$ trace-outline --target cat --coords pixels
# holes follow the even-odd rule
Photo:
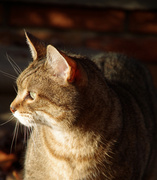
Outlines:
[[[53,45],[48,45],[31,34],[26,32],[26,36],[27,42],[30,48],[33,60],[25,70],[21,73],[17,79],[18,92],[16,97],[9,107],[14,116],[24,125],[33,129],[27,147],[24,166],[24,180],[144,180],[153,180],[157,179],[155,168],[156,138],[157,101],[155,89],[148,71],[142,64],[124,56],[114,53],[104,53],[96,55],[90,59],[80,55],[69,54],[57,49]]]

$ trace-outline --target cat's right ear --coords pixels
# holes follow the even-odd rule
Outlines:
[[[27,43],[29,46],[32,56],[33,60],[38,60],[43,58],[46,57],[46,44],[42,41],[37,38],[31,34],[25,31],[25,35],[26,37]]]
[[[46,65],[48,65],[52,71],[54,76],[58,77],[60,80],[60,81],[62,84],[73,83],[75,82],[78,85],[83,85],[85,84],[87,79],[86,74],[83,69],[76,61],[69,57],[64,53],[60,51],[59,51],[54,47],[52,45],[48,45],[47,48],[47,58]]]

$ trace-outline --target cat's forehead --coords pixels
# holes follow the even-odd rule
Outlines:
[[[28,85],[29,77],[28,76],[24,76],[24,72],[20,74],[16,81],[16,82],[18,89],[25,89]]]
[[[20,74],[16,81],[16,82],[18,89],[23,90],[23,89],[32,90],[41,90],[43,89],[51,86],[51,88],[55,86],[55,87],[58,86],[58,85],[54,79],[55,79],[49,70],[45,65],[44,67],[44,63],[40,63],[36,65],[35,65],[32,63]]]
[[[35,66],[32,62],[19,76],[20,77],[18,77],[16,82],[18,87],[25,88],[31,81],[31,79],[38,79],[38,74],[40,73],[37,73],[41,70],[39,70],[39,66]]]

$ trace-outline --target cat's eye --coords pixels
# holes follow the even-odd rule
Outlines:
[[[29,92],[29,94],[33,101],[36,97],[36,93],[34,92]]]
[[[26,101],[27,99],[34,100],[36,97],[36,93],[31,91],[29,91],[26,96],[25,99]]]

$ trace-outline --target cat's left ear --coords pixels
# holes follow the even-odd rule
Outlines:
[[[72,59],[63,53],[58,51],[56,48],[51,45],[48,45],[47,48],[47,62],[51,67],[54,74],[52,75],[54,75],[61,78],[62,80],[62,82],[67,83],[65,82],[71,83],[75,81],[80,82],[82,74],[83,71],[82,71],[80,66]]]
[[[26,37],[27,43],[29,46],[32,56],[33,60],[38,60],[43,58],[46,57],[46,47],[45,43],[34,36],[32,34],[25,31],[25,35]]]

